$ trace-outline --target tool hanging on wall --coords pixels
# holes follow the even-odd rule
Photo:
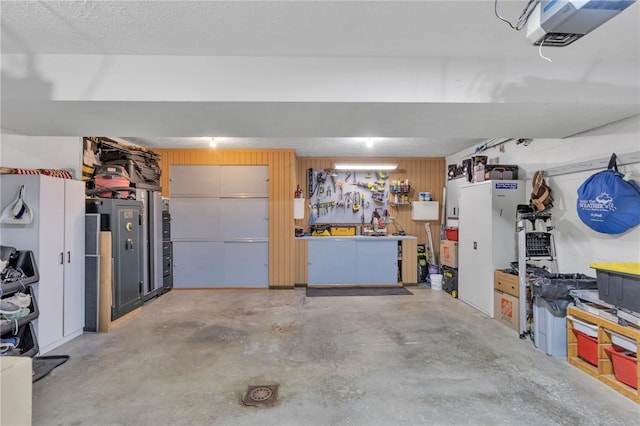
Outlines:
[[[428,239],[429,259],[429,263],[432,265],[436,265],[432,235],[430,227],[430,224],[426,221],[425,226]]]
[[[0,219],[1,223],[7,223],[28,224],[32,222],[33,218],[33,213],[31,209],[24,200],[25,186],[21,185],[19,189],[17,197],[11,202],[7,206],[2,212]]]
[[[360,209],[361,196],[359,192],[355,192],[354,194],[353,203],[353,212],[355,213],[359,211]]]

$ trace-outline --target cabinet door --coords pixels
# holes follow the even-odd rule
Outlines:
[[[518,259],[516,224],[516,216],[517,204],[526,204],[526,195],[523,181],[494,181],[492,186],[493,212],[492,236],[493,240],[493,269],[505,268],[512,262]]]
[[[65,182],[64,239],[65,252],[64,257],[64,336],[83,330],[85,317],[84,301],[85,281],[85,258],[85,185],[83,181],[66,180]]]
[[[187,242],[173,242],[173,286],[176,288],[209,288],[224,287],[225,282],[224,243],[220,242],[206,242],[191,241]]]
[[[268,288],[268,242],[264,242],[228,242],[224,243],[224,285],[227,287],[255,287]]]
[[[487,184],[475,184],[470,186],[462,187],[460,195],[459,250],[459,299],[493,318],[494,293],[492,253],[492,216],[491,187]]]
[[[220,196],[251,196],[268,197],[268,166],[240,166],[230,165],[228,166],[220,166],[219,170],[220,176]]]
[[[42,176],[40,180],[40,186],[39,190],[40,198],[38,205],[30,207],[35,210],[34,221],[40,229],[37,259],[40,278],[37,297],[39,308],[39,316],[37,322],[37,339],[42,353],[46,352],[48,347],[63,338],[64,274],[65,255],[64,250],[64,202],[65,197],[64,180]]]
[[[259,239],[268,239],[268,198],[221,198],[220,203],[219,215],[220,221],[220,238],[224,240],[248,239],[252,238]]]
[[[170,192],[172,200],[172,211],[173,209],[173,198],[179,196],[193,196],[197,197],[206,196],[219,196],[219,166],[213,165],[174,165],[170,167]]]
[[[119,205],[117,209],[117,221],[111,233],[114,233],[113,242],[114,274],[114,293],[115,307],[112,313],[112,321],[138,307],[142,304],[142,282],[143,278],[142,259],[142,245],[144,244],[140,220],[142,210],[140,206],[126,205]]]
[[[308,284],[313,285],[320,285],[324,284],[335,285],[352,285],[356,283],[356,241],[347,239],[308,240]]]
[[[172,240],[176,241],[183,240],[213,240],[220,239],[220,199],[216,198],[176,198],[171,200],[171,230]]]
[[[398,264],[397,260],[398,254],[398,246],[397,241],[379,241],[375,240],[361,240],[357,241],[357,284],[398,284]]]

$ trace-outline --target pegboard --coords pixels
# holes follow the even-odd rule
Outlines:
[[[377,210],[380,217],[384,217],[388,210],[389,194],[389,178],[388,173],[381,171],[350,171],[323,169],[307,169],[307,184],[311,209],[309,217],[309,223],[328,223],[353,224],[370,223],[373,216],[373,212]]]

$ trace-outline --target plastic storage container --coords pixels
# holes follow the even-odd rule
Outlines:
[[[611,340],[612,344],[623,348],[635,353],[637,350],[637,345],[636,341],[627,337],[618,334],[610,331]]]
[[[598,329],[597,325],[571,317],[570,317],[573,321],[573,329],[579,331],[584,334],[593,338],[597,338],[597,329]]]
[[[612,346],[605,346],[605,350],[609,355],[610,353],[613,366],[614,374],[617,380],[638,390],[637,359],[637,354],[620,347]]]
[[[573,323],[573,331],[577,338],[578,356],[582,359],[595,366],[598,364],[598,348],[597,337],[598,329],[597,325],[569,316]]]
[[[534,343],[537,348],[548,355],[556,357],[567,357],[567,352],[566,317],[556,317],[549,311],[547,303],[543,299],[536,297],[534,303]]]
[[[432,274],[430,275],[431,285],[431,289],[436,290],[442,290],[443,275],[441,274]]]
[[[599,298],[607,303],[636,312],[640,312],[640,262],[631,262],[629,263],[595,263],[590,265],[590,267],[596,269],[596,273],[598,285]]]
[[[575,333],[577,338],[578,356],[585,361],[595,366],[599,365],[598,364],[598,348],[597,339],[593,337],[589,336],[582,332],[577,330],[574,328],[573,332]]]
[[[445,235],[447,240],[454,241],[458,241],[459,235],[458,231],[459,232],[457,227],[449,227],[445,228]]]
[[[30,287],[28,287],[22,292],[31,296],[31,303],[29,307],[30,313],[23,317],[12,320],[8,323],[0,325],[0,334],[4,336],[6,334],[14,334],[22,325],[26,324],[35,319],[39,317],[39,312],[35,297],[33,297],[32,291]]]
[[[37,355],[39,351],[39,348],[35,337],[35,333],[31,322],[30,322],[20,327],[16,336],[20,339],[18,347],[21,351],[20,356],[29,357],[33,357]]]
[[[14,269],[21,270],[27,278],[16,281],[3,281],[0,285],[0,295],[8,295],[17,291],[24,291],[27,286],[39,282],[39,273],[36,265],[35,258],[32,251],[17,251],[15,256],[11,259],[10,264]]]

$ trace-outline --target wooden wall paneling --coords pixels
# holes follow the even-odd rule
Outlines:
[[[401,272],[403,284],[417,284],[417,240],[403,240],[401,244],[402,248],[402,263]]]
[[[377,162],[397,163],[399,166],[397,170],[389,173],[389,180],[401,180],[408,179],[412,186],[411,200],[418,200],[418,192],[431,192],[433,200],[442,202],[442,190],[446,183],[445,159],[441,157],[403,158],[386,157],[368,158],[298,157],[296,165],[296,184],[300,184],[305,191],[305,198],[309,197],[307,185],[307,169],[331,169],[334,163],[339,161],[356,163]],[[401,206],[393,207],[389,206],[389,214],[396,218],[407,234],[416,236],[418,239],[417,243],[427,244],[427,235],[424,222],[413,222],[411,206]],[[296,241],[296,253],[295,284],[307,283],[306,270],[306,245],[301,241]],[[439,256],[440,226],[440,221],[430,221],[435,254]],[[305,209],[305,219],[296,221],[297,225],[308,229],[308,209]]]
[[[309,197],[306,180],[307,168],[330,169],[336,161],[365,162],[397,162],[400,170],[390,173],[389,179],[409,179],[413,187],[412,200],[417,200],[419,191],[430,191],[434,200],[442,202],[442,189],[446,183],[445,158],[333,158],[329,157],[297,158],[292,150],[261,150],[161,149],[156,151],[161,157],[160,164],[163,171],[161,182],[164,197],[170,194],[169,170],[172,164],[224,164],[269,165],[270,215],[269,283],[271,287],[291,287],[295,284],[303,284],[307,282],[306,269],[306,245],[304,241],[296,241],[294,237],[294,225],[308,228],[308,207],[305,211],[305,218],[301,220],[293,220],[293,196],[297,183],[305,190],[305,199]],[[411,218],[411,207],[389,207],[390,214],[396,217],[407,233],[418,237],[418,243],[426,243],[426,234],[424,222],[414,222]],[[439,246],[440,222],[431,222],[434,246],[437,254]]]

